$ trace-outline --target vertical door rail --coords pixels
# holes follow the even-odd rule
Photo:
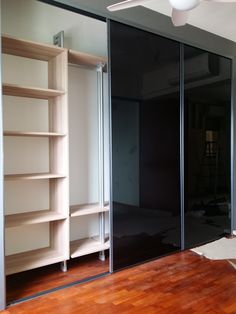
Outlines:
[[[2,49],[1,44],[1,40],[0,43],[0,310],[1,310],[5,309],[6,305],[6,300],[5,269],[5,249],[4,242],[5,244],[4,233],[4,216],[3,195],[3,136],[2,115],[2,79],[1,75],[2,71],[1,58],[1,53]],[[0,3],[0,15],[1,13],[1,1]],[[0,34],[1,32],[1,22],[0,24]]]
[[[99,193],[99,207],[103,208],[105,205],[104,194],[105,196],[104,189],[105,191],[104,174],[104,95],[104,91],[103,74],[104,64],[100,63],[97,68],[98,91],[98,126],[99,132],[98,131],[99,142],[98,148],[99,150],[98,155],[98,159]],[[106,213],[103,212],[99,213],[99,239],[102,244],[106,243],[105,242],[105,214]],[[103,261],[105,260],[105,251],[101,251],[100,253],[99,251],[99,259]]]
[[[235,120],[234,122],[235,116],[235,86],[235,69],[234,60],[232,60],[231,63],[231,153],[231,178],[230,182],[231,188],[231,200],[230,209],[231,229],[231,234],[234,234],[234,230],[236,229],[236,222],[235,220],[236,216],[234,212],[236,199],[235,196],[235,146],[234,142],[235,138]]]
[[[185,192],[185,183],[184,185],[185,177],[185,152],[184,141],[185,143],[184,134],[185,129],[184,131],[185,126],[184,125],[185,119],[184,114],[185,110],[184,105],[184,44],[180,43],[180,195],[181,217],[181,250],[185,250],[185,195],[184,190]]]

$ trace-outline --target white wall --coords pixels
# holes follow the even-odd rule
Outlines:
[[[96,71],[81,68],[69,67],[69,142],[70,164],[70,204],[92,203],[98,201],[98,120],[97,97],[97,75]],[[15,37],[52,44],[53,35],[64,29],[65,36],[65,47],[102,56],[107,56],[107,37],[106,23],[51,6],[34,0],[2,0],[2,32]],[[47,172],[49,167],[48,154],[48,139],[18,138],[6,138],[4,143],[5,155],[4,173],[41,172]],[[48,114],[47,101],[41,100],[25,99],[17,97],[4,97],[4,130],[43,131],[48,131]],[[39,182],[6,182],[5,187],[5,212],[9,214],[28,211],[47,209],[49,205],[48,180],[43,180]],[[18,84],[47,88],[47,67],[45,62],[32,60],[11,56],[3,56],[3,81]],[[31,228],[13,228],[6,231],[6,253],[9,254],[49,245],[49,224],[41,224]],[[98,235],[98,218],[94,216],[88,216],[80,220],[76,219],[72,222],[71,233],[71,239],[83,238],[87,235]],[[108,180],[109,174],[107,165],[106,170],[106,200],[109,194]],[[108,132],[106,142],[106,151],[108,151]],[[108,117],[105,124],[107,131]]]
[[[2,0],[2,32],[17,37],[21,37],[25,39],[47,43],[52,43],[53,35],[62,30],[65,32],[65,47],[102,56],[107,56],[106,24],[105,23],[68,11],[64,10],[33,0]]]
[[[98,131],[98,117],[97,94],[97,75],[96,71],[81,69],[76,68],[78,67],[69,67],[69,104],[75,104],[72,106],[70,105],[69,132],[70,136],[69,140],[70,150],[70,200],[72,205],[80,203],[80,204],[98,202],[98,178],[97,174],[98,166]],[[95,91],[91,93],[91,87]]]

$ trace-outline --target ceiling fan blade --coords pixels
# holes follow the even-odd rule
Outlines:
[[[177,10],[173,8],[172,11],[172,21],[175,27],[176,26],[182,26],[186,24],[187,22],[188,17],[189,13],[189,11],[183,11]]]
[[[125,9],[141,5],[151,0],[125,0],[127,1],[123,1],[109,6],[106,8],[110,11],[116,11]]]

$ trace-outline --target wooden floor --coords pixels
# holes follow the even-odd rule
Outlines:
[[[186,251],[112,274],[89,283],[79,285],[49,294],[31,301],[12,306],[1,313],[17,313],[21,314],[26,313],[34,314],[39,313],[72,313],[88,314],[99,313],[107,314],[118,313],[153,314],[160,313],[177,314],[182,313],[191,314],[236,313],[236,270],[226,261],[211,261],[197,255],[189,251]]]
[[[28,297],[46,290],[48,290],[70,284],[71,283],[89,278],[109,271],[109,260],[107,256],[106,261],[101,261],[98,257],[98,253],[96,253],[68,261],[68,271],[63,273],[60,269],[60,264],[56,264],[8,276],[6,280],[7,302],[9,304],[14,301],[19,299]]]

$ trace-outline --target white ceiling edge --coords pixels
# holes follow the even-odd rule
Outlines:
[[[236,42],[236,3],[221,3],[206,1],[202,1],[199,6],[191,11],[190,12],[188,20],[188,24],[209,32],[233,41]],[[168,0],[152,0],[144,5],[143,6],[147,8],[165,15],[171,16],[171,7]]]

